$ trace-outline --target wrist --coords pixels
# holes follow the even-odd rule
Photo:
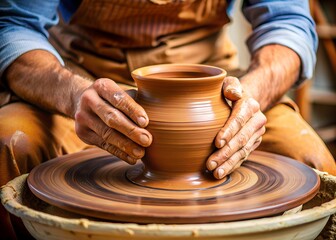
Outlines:
[[[83,78],[83,77],[76,74],[72,74],[71,79],[69,79],[72,83],[72,91],[70,97],[71,104],[69,104],[69,107],[67,115],[71,118],[74,119],[81,97],[84,91],[91,86],[93,82],[90,80]]]
[[[294,51],[284,46],[278,45],[267,45],[253,54],[250,66],[246,74],[240,78],[242,86],[244,91],[250,94],[253,98],[259,102],[261,110],[264,111],[268,109],[276,103],[294,84],[299,77],[300,69],[300,58]]]

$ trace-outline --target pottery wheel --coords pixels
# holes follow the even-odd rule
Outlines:
[[[126,174],[131,169],[138,169],[142,167],[142,162],[133,167],[104,151],[94,148],[77,153],[63,156],[44,163],[33,169],[28,178],[28,186],[36,196],[48,203],[70,211],[93,217],[116,221],[143,223],[197,223],[227,221],[247,219],[275,215],[309,201],[317,193],[320,183],[317,174],[309,167],[292,159],[274,154],[257,151],[251,154],[244,164],[226,179],[216,186],[211,188],[195,190],[165,190],[140,186],[128,180]]]

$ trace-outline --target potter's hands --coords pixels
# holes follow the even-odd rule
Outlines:
[[[77,135],[86,143],[97,146],[107,151],[121,159],[131,164],[135,164],[137,160],[143,157],[145,152],[144,147],[148,147],[152,141],[152,137],[150,133],[144,129],[148,123],[148,117],[144,109],[139,105],[124,91],[113,81],[105,78],[102,78],[97,80],[81,94],[79,98],[75,115],[76,131]]]
[[[249,95],[248,91],[242,89],[242,87],[238,79],[234,77],[226,77],[223,86],[223,93],[226,99],[230,100],[232,103],[232,111],[229,118],[223,127],[217,135],[215,140],[215,144],[218,150],[211,155],[207,161],[207,168],[212,171],[216,178],[220,179],[227,175],[240,166],[250,153],[260,145],[265,130],[266,118],[260,109],[259,103]]]

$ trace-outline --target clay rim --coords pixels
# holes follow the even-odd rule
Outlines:
[[[223,79],[227,76],[227,72],[223,69],[216,67],[208,65],[200,64],[159,64],[157,65],[151,65],[139,68],[131,72],[132,77],[139,80],[170,81],[191,81],[189,80],[198,81],[212,81],[215,79]],[[153,74],[159,73],[176,72],[185,72],[192,71],[202,73],[206,73],[211,76],[203,77],[182,78],[176,77],[172,78],[166,77],[160,77],[160,78],[148,76],[148,75]]]

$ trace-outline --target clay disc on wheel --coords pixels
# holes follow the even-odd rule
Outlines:
[[[48,203],[70,211],[93,217],[116,221],[143,223],[201,223],[240,220],[275,215],[309,201],[318,191],[320,182],[318,176],[310,167],[289,158],[274,154],[257,151],[253,152],[242,166],[235,171],[222,183],[214,187],[196,190],[167,190],[144,187],[133,183],[127,179],[127,171],[134,168],[141,169],[142,163],[131,166],[106,152],[94,148],[77,153],[66,155],[46,162],[34,168],[28,176],[28,186],[35,195]]]

